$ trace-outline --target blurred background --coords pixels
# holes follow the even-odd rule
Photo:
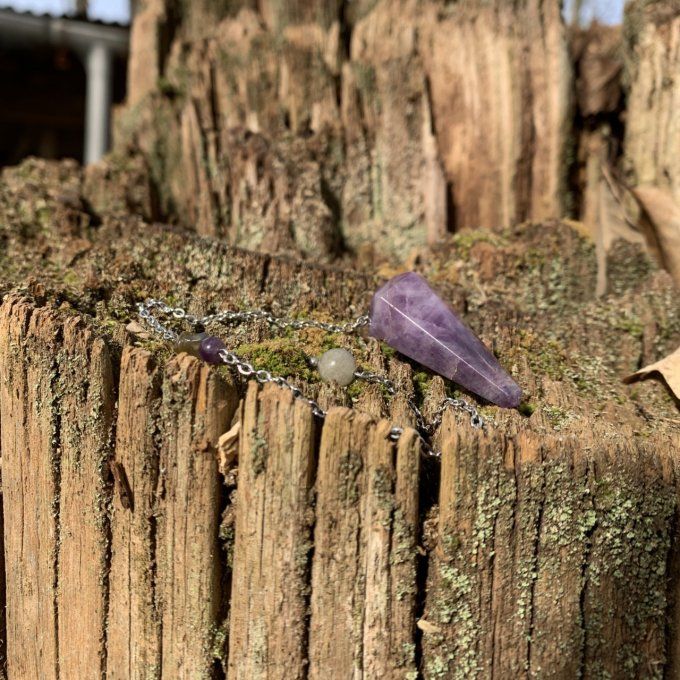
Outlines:
[[[69,2],[63,0],[0,2],[0,78],[3,85],[2,103],[0,107],[0,165],[12,165],[31,155],[47,158],[72,158],[88,162],[97,160],[108,147],[109,108],[124,100],[131,6],[127,0],[95,0],[91,2]]]
[[[137,4],[128,0],[5,0],[0,3],[0,76],[3,86],[3,95],[0,107],[0,165],[14,165],[30,155],[50,159],[71,158],[87,163],[97,161],[109,146],[110,108],[125,100],[129,25]],[[622,20],[623,0],[568,0],[562,10],[567,23],[585,26],[591,23],[618,24]]]

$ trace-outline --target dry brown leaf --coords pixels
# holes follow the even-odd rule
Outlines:
[[[219,438],[217,447],[218,453],[218,466],[221,474],[226,475],[232,465],[236,460],[238,456],[238,452],[240,432],[240,420],[232,426],[230,430],[225,433]]]
[[[601,296],[606,292],[607,283],[606,264],[607,254],[616,240],[620,239],[643,245],[662,267],[670,273],[676,284],[680,287],[680,206],[668,190],[651,185],[628,186],[617,178],[604,161],[597,158],[603,154],[603,141],[594,137],[588,165],[588,183],[589,189],[584,218],[585,228],[594,235],[598,268],[596,295]]]
[[[651,185],[638,185],[630,190],[639,203],[642,210],[642,225],[652,248],[656,251],[662,265],[671,275],[676,284],[680,287],[680,205],[668,190]]]
[[[680,346],[677,350],[664,358],[639,370],[628,377],[624,378],[624,383],[629,383],[649,377],[654,373],[660,374],[677,400],[680,402]]]

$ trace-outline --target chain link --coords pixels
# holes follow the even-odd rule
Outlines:
[[[412,398],[408,397],[405,401],[415,416],[416,428],[421,435],[429,455],[439,456],[439,453],[432,450],[427,440],[433,436],[442,421],[443,415],[449,407],[466,412],[470,415],[470,425],[476,429],[484,429],[485,421],[474,406],[461,398],[445,398],[435,412],[432,420],[428,423],[423,413]],[[381,385],[391,397],[396,394],[396,386],[391,380],[379,374],[367,372],[357,371],[354,377],[373,383]],[[394,427],[391,432],[391,437],[396,440],[403,431],[402,428]]]
[[[307,403],[311,408],[314,415],[324,419],[326,413],[315,400],[305,397],[301,390],[281,376],[273,376],[269,371],[256,369],[248,362],[240,358],[236,354],[223,348],[218,354],[225,365],[235,368],[239,374],[245,378],[252,378],[262,385],[268,382],[276,384],[291,391],[294,397]]]
[[[223,311],[200,317],[186,313],[183,308],[171,306],[161,301],[149,298],[138,304],[138,313],[148,326],[165,340],[176,342],[179,334],[161,322],[154,313],[155,309],[165,316],[197,326],[205,327],[214,323],[229,323],[262,320],[279,327],[297,329],[316,328],[335,333],[353,333],[370,323],[370,316],[362,315],[350,323],[336,324],[304,319],[279,318],[264,310],[234,311]],[[438,458],[442,453],[433,449],[429,441],[441,424],[445,412],[450,407],[469,414],[471,427],[483,430],[485,422],[474,406],[461,398],[445,398],[435,412],[432,420],[428,423],[420,409],[412,398],[408,397],[406,401],[415,417],[417,429],[425,455]],[[223,349],[218,354],[224,364],[233,368],[244,378],[251,378],[262,384],[271,382],[291,391],[294,397],[307,403],[316,417],[324,418],[327,414],[316,401],[305,396],[301,389],[280,376],[273,376],[269,371],[258,369],[229,350]],[[383,375],[357,370],[354,375],[358,379],[382,386],[390,396],[395,396],[397,392],[395,384]],[[403,427],[393,426],[388,435],[392,441],[397,441],[403,433]]]
[[[334,333],[353,333],[370,322],[370,318],[366,315],[359,316],[354,321],[343,324],[335,324],[309,319],[297,319],[281,317],[276,317],[269,312],[262,310],[252,310],[248,311],[224,311],[198,318],[197,323],[205,327],[213,323],[225,323],[263,320],[280,328],[289,328],[298,330],[308,328],[315,328]]]

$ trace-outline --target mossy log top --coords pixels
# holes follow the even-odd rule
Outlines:
[[[435,441],[443,452],[441,462],[419,459],[418,442],[410,429],[396,446],[386,438],[388,422],[409,425],[405,397],[412,396],[428,411],[452,386],[369,339],[330,337],[314,331],[275,335],[266,325],[223,329],[224,339],[261,367],[296,376],[303,388],[333,410],[322,425],[285,391],[243,386],[225,370],[208,368],[154,340],[125,330],[139,299],[154,295],[196,311],[257,306],[326,320],[363,313],[380,277],[230,248],[186,232],[97,207],[97,196],[118,195],[121,201],[146,200],[131,171],[83,173],[75,164],[30,161],[3,173],[0,194],[0,444],[2,459],[7,658],[10,677],[241,677],[245,678],[412,677],[673,677],[679,669],[680,636],[676,631],[678,576],[678,411],[666,389],[654,380],[626,387],[619,378],[676,347],[680,338],[680,316],[672,283],[640,250],[621,242],[610,252],[610,294],[594,300],[596,270],[593,246],[565,223],[527,224],[497,232],[462,232],[412,263],[438,287],[497,354],[527,392],[522,414],[481,406],[490,428],[479,434],[458,414],[448,413]],[[349,346],[363,367],[388,373],[400,388],[391,402],[374,386],[354,386],[347,393],[318,383],[303,360],[334,343]],[[219,441],[235,422],[241,423],[237,457]]]

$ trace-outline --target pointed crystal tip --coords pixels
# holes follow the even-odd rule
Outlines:
[[[487,400],[504,408],[515,408],[519,405],[522,395],[521,389],[500,365],[494,356],[465,324],[461,322],[451,308],[435,293],[422,276],[413,271],[393,277],[375,293],[371,305],[370,335],[384,341],[396,350]]]

